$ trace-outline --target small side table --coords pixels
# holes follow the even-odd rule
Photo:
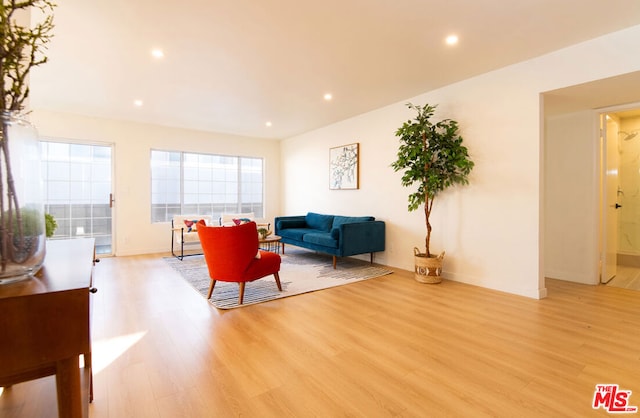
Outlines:
[[[276,235],[270,235],[264,238],[259,238],[259,243],[260,249],[280,254],[281,242],[281,237]]]

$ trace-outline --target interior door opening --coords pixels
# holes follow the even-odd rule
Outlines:
[[[602,267],[601,282],[610,285],[640,290],[640,108],[627,110],[610,112],[601,115],[601,124],[604,136],[603,157],[602,206]]]

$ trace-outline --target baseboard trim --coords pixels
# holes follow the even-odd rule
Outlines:
[[[640,255],[632,254],[624,254],[618,253],[617,256],[617,264],[620,265],[632,267],[640,267]]]

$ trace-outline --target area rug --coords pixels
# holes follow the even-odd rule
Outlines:
[[[287,253],[281,255],[282,259],[280,275],[283,292],[278,291],[275,279],[271,276],[248,283],[245,287],[245,292],[243,304],[238,306],[238,283],[217,282],[209,302],[219,309],[231,309],[333,287],[352,283],[393,273],[389,269],[373,265],[366,261],[352,258],[339,258],[336,270],[332,266],[332,257],[298,248],[288,248]],[[210,282],[208,271],[202,255],[186,257],[181,261],[174,257],[166,257],[165,261],[173,268],[193,287],[206,298]]]

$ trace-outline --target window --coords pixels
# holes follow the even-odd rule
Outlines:
[[[194,214],[211,215],[214,219],[225,213],[253,212],[259,217],[264,216],[263,191],[263,158],[255,158],[169,151],[151,150],[151,214],[152,222],[169,222],[174,214]]]

